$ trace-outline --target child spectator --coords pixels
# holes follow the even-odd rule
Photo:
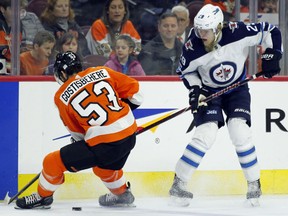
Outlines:
[[[64,53],[68,51],[71,51],[77,54],[80,60],[82,61],[83,57],[81,54],[81,49],[79,45],[78,40],[76,36],[70,32],[67,32],[57,40],[52,52],[52,53],[49,59],[49,64],[48,69],[46,75],[53,75],[53,68],[57,54],[60,53]]]
[[[20,75],[43,75],[47,69],[48,64],[50,55],[55,44],[55,39],[53,35],[49,32],[44,30],[45,31],[40,31],[35,35],[33,43],[33,47],[31,51],[27,51],[20,54]]]
[[[70,32],[76,36],[78,38],[79,44],[82,48],[82,56],[88,55],[90,54],[84,34],[80,26],[76,23],[74,19],[75,17],[74,11],[72,9],[70,5],[70,0],[48,0],[46,9],[45,9],[40,18],[43,25],[45,29],[53,33],[57,41],[65,32]]]
[[[115,46],[115,54],[112,54],[109,59],[104,66],[110,67],[112,69],[123,73],[127,75],[134,76],[142,76],[146,75],[139,61],[137,61],[133,55],[136,46],[135,43],[131,37],[127,35],[121,35],[117,38]]]
[[[96,20],[93,24],[86,36],[87,41],[89,49],[92,54],[96,54],[106,56],[104,57],[109,57],[114,47],[116,39],[120,34],[126,34],[130,35],[136,44],[135,54],[139,53],[141,49],[141,40],[140,36],[129,19],[129,10],[128,5],[126,0],[107,0],[106,4],[104,9],[102,18]]]
[[[37,32],[40,31],[44,30],[44,28],[41,23],[39,19],[36,14],[31,12],[27,12],[26,9],[28,5],[28,1],[26,0],[21,0],[20,3],[20,20],[22,37],[21,44],[21,52],[31,50],[32,48],[34,38]]]

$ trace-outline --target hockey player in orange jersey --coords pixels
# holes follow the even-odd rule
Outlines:
[[[59,111],[60,117],[75,141],[63,147],[59,150],[46,155],[43,161],[43,168],[39,178],[38,188],[37,193],[20,198],[16,201],[16,205],[20,208],[26,209],[37,208],[50,208],[53,201],[53,194],[60,185],[65,182],[64,171],[77,172],[88,168],[92,168],[94,174],[100,178],[104,184],[111,192],[99,197],[99,204],[102,206],[120,206],[133,204],[134,197],[130,189],[130,184],[126,180],[122,168],[135,144],[137,127],[135,119],[131,110],[137,108],[142,102],[142,96],[139,90],[139,83],[134,79],[107,67],[90,67],[82,72],[82,65],[76,53],[69,51],[62,54],[58,54],[54,66],[54,74],[55,78],[61,85],[55,95],[54,100]]]

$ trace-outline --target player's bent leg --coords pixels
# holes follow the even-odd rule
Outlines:
[[[248,190],[246,196],[247,199],[258,199],[262,194],[260,180],[260,170],[257,158],[255,146],[252,144],[251,137],[251,131],[249,127],[246,123],[246,120],[242,118],[233,118],[228,120],[228,129],[232,142],[235,146],[238,158],[242,169],[248,184]]]
[[[39,178],[38,189],[38,193],[34,193],[28,196],[25,196],[16,200],[16,206],[19,208],[27,209],[36,208],[44,208],[46,209],[50,207],[53,202],[53,194],[57,189],[64,181],[64,176],[63,174],[66,169],[64,165],[61,160],[60,153],[58,150],[49,154],[44,158],[43,165],[43,169],[41,173]]]
[[[183,205],[190,205],[184,200],[193,198],[193,194],[187,190],[187,183],[191,177],[194,172],[198,167],[207,150],[211,148],[215,140],[218,129],[218,126],[216,122],[208,122],[197,127],[193,136],[191,143],[188,144],[182,156],[178,161],[176,165],[175,174],[172,186],[169,191],[170,196],[179,198],[184,199]]]
[[[99,204],[102,206],[110,207],[119,206],[134,206],[133,203],[135,199],[135,198],[131,191],[131,187],[129,182],[126,182],[126,180],[123,174],[123,170],[114,170],[102,169],[98,167],[94,167],[93,172],[99,177],[107,188],[112,192],[99,197]]]

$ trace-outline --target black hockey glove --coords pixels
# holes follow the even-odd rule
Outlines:
[[[200,102],[202,101],[207,97],[209,92],[206,90],[195,85],[196,86],[192,86],[189,93],[189,105],[190,103],[192,113],[197,113],[198,109],[203,109],[208,106],[206,102]]]
[[[132,101],[131,103],[129,99],[124,99],[122,98],[121,100],[129,105],[130,109],[133,110],[134,110],[140,106],[132,103]]]
[[[72,143],[78,142],[76,140],[76,139],[71,136],[70,141]]]
[[[279,62],[282,56],[282,55],[279,51],[269,48],[267,48],[261,57],[262,61],[262,71],[264,74],[264,78],[271,78],[280,72],[281,68],[280,70]]]

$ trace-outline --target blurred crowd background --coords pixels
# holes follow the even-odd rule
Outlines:
[[[0,75],[52,75],[55,56],[60,52],[70,50],[76,52],[82,59],[84,68],[102,65],[108,66],[118,71],[132,76],[159,75],[175,75],[175,68],[177,67],[183,44],[193,26],[193,19],[202,6],[209,3],[219,6],[223,12],[225,21],[236,21],[253,22],[266,21],[280,28],[283,39],[284,51],[287,50],[288,8],[288,2],[284,0],[186,0],[92,0],[0,0]],[[251,49],[247,65],[250,74],[261,70],[261,61],[259,57],[262,51],[260,46]],[[281,75],[288,75],[287,56],[285,52],[281,61]],[[129,37],[119,37],[125,34]]]

